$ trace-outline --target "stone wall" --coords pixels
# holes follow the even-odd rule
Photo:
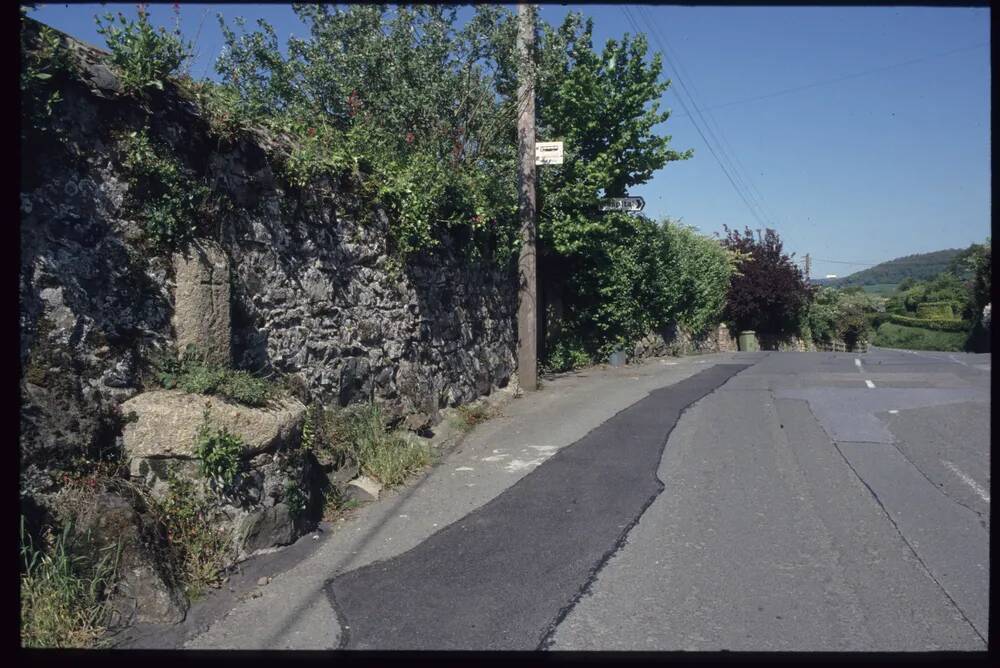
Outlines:
[[[468,259],[461,238],[445,238],[440,248],[398,267],[388,256],[386,245],[389,220],[384,212],[358,194],[360,177],[325,182],[302,192],[285,187],[273,168],[273,152],[281,140],[258,133],[227,143],[214,138],[196,106],[169,84],[164,91],[151,90],[145,103],[120,96],[117,83],[99,51],[72,42],[80,72],[59,84],[63,100],[47,132],[33,135],[22,153],[20,301],[21,425],[22,471],[111,444],[121,429],[117,406],[142,390],[149,361],[158,351],[176,355],[178,342],[231,327],[231,341],[219,341],[218,359],[230,356],[234,366],[273,376],[297,376],[305,393],[326,402],[344,404],[373,399],[414,429],[436,423],[438,408],[469,402],[508,382],[514,369],[516,286],[513,271]],[[230,294],[228,308],[214,304],[217,321],[199,323],[176,306],[177,278],[194,265],[152,251],[142,243],[141,224],[122,206],[130,187],[115,149],[115,133],[144,128],[155,142],[163,142],[194,179],[213,187],[212,207],[198,223],[203,246],[217,249],[211,264],[220,270],[228,264],[229,282],[215,276],[188,298],[215,300],[225,285]]]
[[[678,356],[724,352],[735,352],[737,348],[736,339],[730,334],[726,325],[721,324],[716,328],[698,337],[694,337],[682,327],[675,324],[666,327],[660,331],[651,333],[638,342],[633,350],[633,357],[638,358],[669,356]]]
[[[806,352],[810,350],[815,350],[815,347],[811,347],[802,339],[794,335],[788,336],[778,336],[761,333],[757,333],[760,349],[763,351]]]

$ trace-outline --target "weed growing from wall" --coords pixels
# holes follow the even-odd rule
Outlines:
[[[166,355],[154,360],[155,380],[158,384],[167,389],[179,389],[190,393],[219,396],[241,404],[256,407],[264,407],[279,391],[265,380],[242,370],[234,370],[227,367],[211,364],[201,360],[197,353],[187,352],[181,360]]]
[[[126,210],[140,218],[146,238],[156,250],[165,251],[179,248],[193,237],[197,231],[200,211],[209,193],[209,189],[191,178],[166,147],[156,146],[145,129],[118,134],[116,147],[129,187]]]
[[[454,421],[455,426],[466,432],[470,431],[478,425],[486,421],[495,415],[495,410],[488,406],[480,403],[481,404],[467,405],[459,406]]]
[[[293,518],[298,518],[307,510],[307,498],[298,485],[290,479],[285,485],[283,501],[288,506],[290,513]]]
[[[95,18],[98,33],[104,37],[123,90],[128,94],[140,94],[150,89],[163,90],[165,80],[192,56],[191,44],[180,39],[179,27],[172,34],[163,28],[155,29],[149,21],[148,14],[140,4],[137,20],[133,21],[120,12],[116,15],[110,13]]]
[[[245,447],[242,438],[228,432],[226,428],[216,429],[211,425],[209,408],[205,408],[203,422],[198,432],[195,453],[199,460],[199,470],[211,483],[214,489],[224,494],[230,495],[234,492],[244,467],[242,454]]]
[[[52,130],[54,116],[63,100],[60,91],[56,88],[60,75],[70,70],[71,61],[58,33],[46,26],[41,26],[37,38],[33,46],[29,44],[30,32],[22,19],[21,40],[21,62],[20,85],[22,116],[21,139],[23,145],[28,131],[44,132]]]
[[[180,477],[172,472],[167,478],[167,491],[161,499],[148,499],[151,511],[165,529],[167,541],[167,552],[164,556],[189,597],[196,598],[208,587],[216,585],[220,579],[220,573],[226,565],[231,546],[231,534],[213,520],[210,502],[199,493],[194,482]]]

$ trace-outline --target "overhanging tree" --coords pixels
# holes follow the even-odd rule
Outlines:
[[[539,52],[538,121],[541,137],[565,142],[563,165],[541,168],[539,205],[540,275],[547,296],[560,303],[564,321],[560,333],[580,341],[592,355],[602,357],[616,347],[626,346],[659,324],[669,311],[662,282],[667,271],[662,237],[655,233],[655,225],[647,219],[598,210],[601,197],[626,196],[628,188],[644,183],[669,162],[690,158],[692,151],[678,152],[669,147],[670,137],[654,131],[670,114],[659,110],[659,100],[670,82],[661,80],[662,66],[660,54],[647,58],[647,44],[644,35],[608,41],[600,53],[593,48],[591,21],[571,12],[560,27],[543,26]]]
[[[725,317],[733,322],[739,330],[753,330],[765,334],[786,335],[797,333],[799,324],[812,296],[812,290],[805,280],[802,271],[783,250],[783,245],[777,233],[769,228],[762,237],[757,238],[748,226],[743,233],[724,227],[726,234],[722,241],[726,247],[740,255],[737,271],[731,278],[725,313]]]

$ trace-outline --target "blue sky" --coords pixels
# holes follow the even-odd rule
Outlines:
[[[990,233],[990,121],[989,10],[984,8],[828,7],[797,8],[636,6],[543,4],[542,18],[557,24],[568,11],[576,10],[594,18],[596,45],[634,30],[630,17],[647,33],[653,50],[668,49],[665,75],[674,81],[662,103],[675,114],[658,129],[671,136],[674,149],[695,149],[692,160],[670,163],[649,182],[629,193],[645,197],[647,215],[680,219],[707,233],[733,228],[775,226],[789,251],[812,256],[812,276],[843,275],[865,268],[862,264],[983,241]],[[198,52],[190,71],[194,77],[209,76],[222,44],[216,14],[268,20],[281,36],[306,32],[288,5],[181,5],[181,28]],[[92,44],[104,46],[93,21],[94,14],[120,10],[134,16],[135,5],[51,5],[41,5],[29,15]],[[173,25],[172,6],[151,5],[151,16],[157,24]],[[744,202],[698,132],[700,127],[750,204]],[[703,112],[688,117],[674,90]]]

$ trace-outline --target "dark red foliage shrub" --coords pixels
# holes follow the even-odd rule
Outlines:
[[[782,242],[774,230],[768,228],[763,236],[756,236],[748,226],[742,233],[724,226],[726,235],[721,242],[728,248],[738,252],[745,257],[738,265],[737,272],[731,280],[724,317],[734,323],[738,330],[754,330],[761,333],[783,335],[797,333],[801,316],[811,300],[812,291],[801,270],[783,250]]]

